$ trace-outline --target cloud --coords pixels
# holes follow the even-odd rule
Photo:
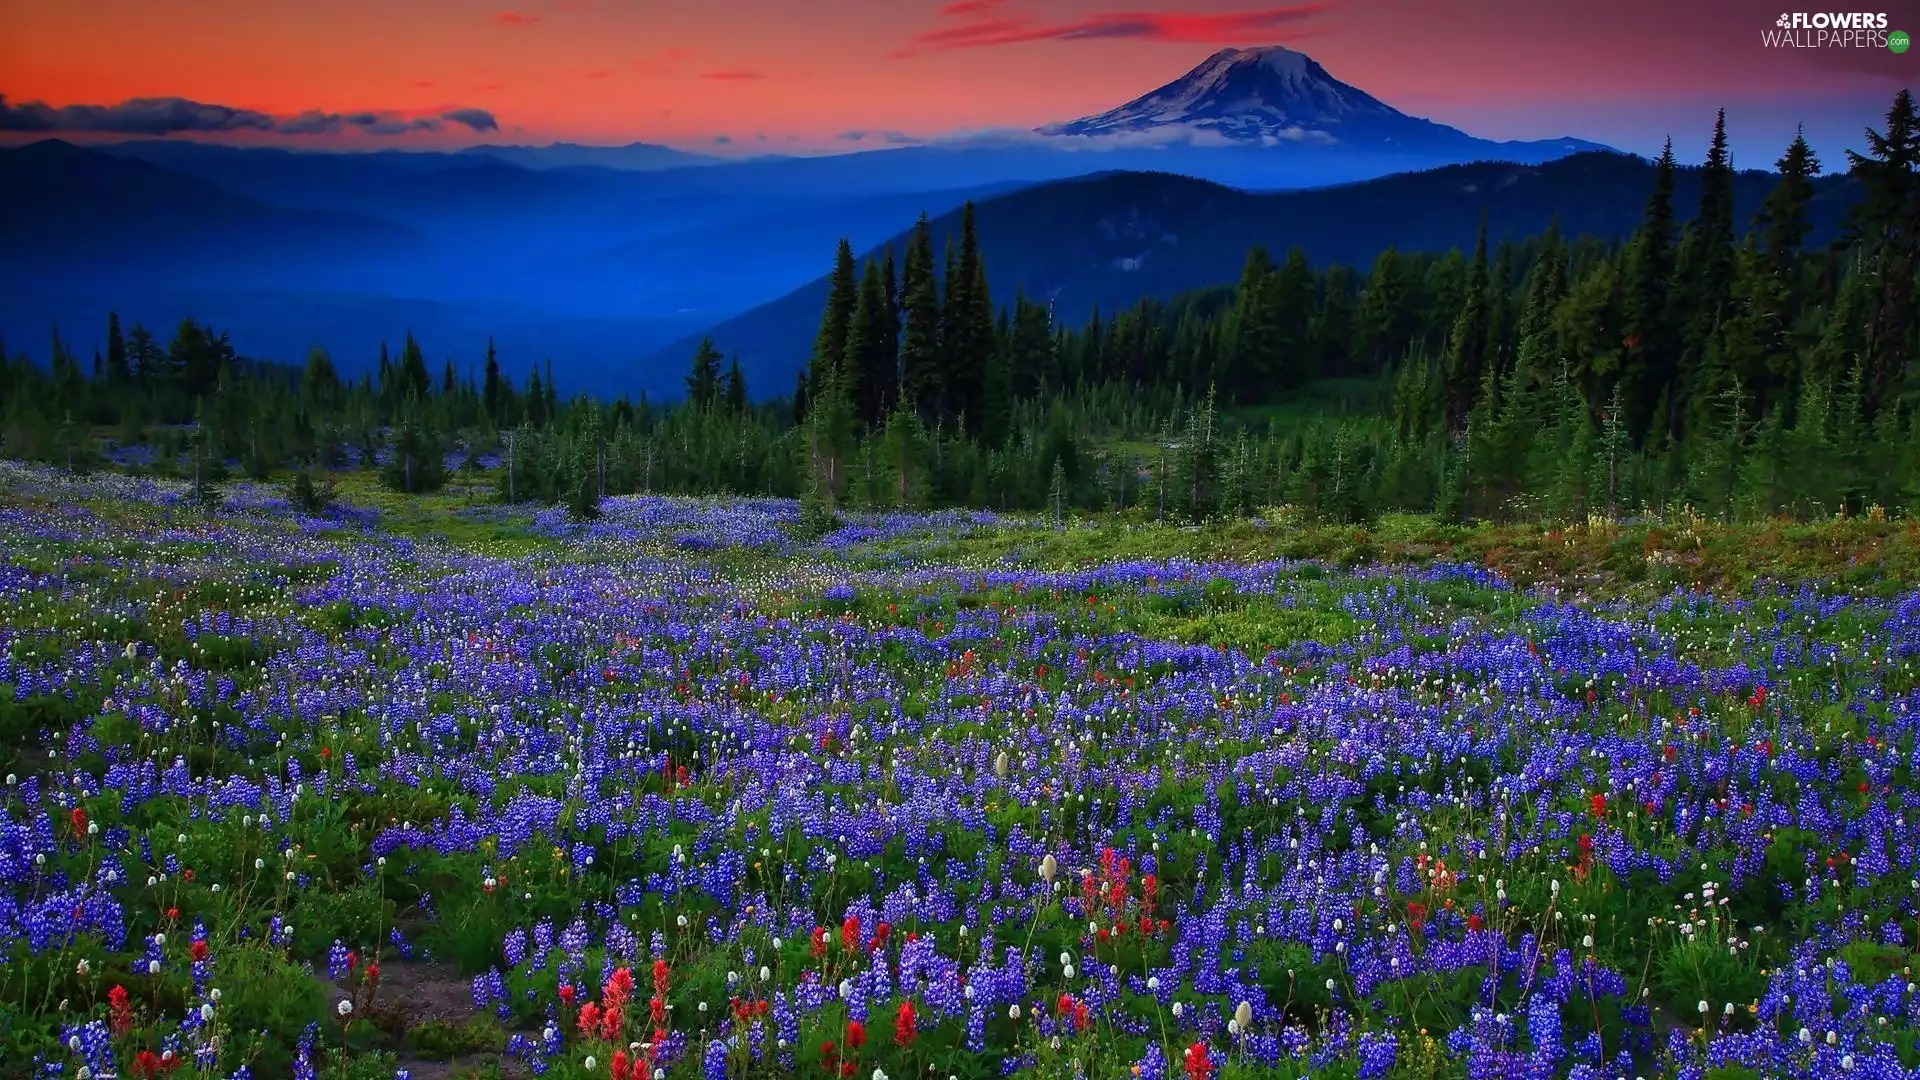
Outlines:
[[[1293,40],[1306,34],[1289,28],[1326,12],[1333,6],[1326,3],[1309,3],[1243,12],[1199,13],[1170,11],[1118,12],[1067,22],[1047,22],[1024,15],[977,19],[916,34],[910,47],[889,54],[893,59],[909,58],[920,54],[1049,40],[1072,41],[1124,38],[1186,43],[1225,44],[1256,39],[1268,42],[1282,36]],[[940,11],[948,16],[975,16],[998,10],[1001,0],[957,0]]]
[[[327,135],[349,130],[356,130],[370,135],[389,136],[438,130],[442,121],[436,117],[407,118],[397,114],[368,111],[341,113],[308,110],[277,125],[273,130],[286,135]]]
[[[891,145],[917,145],[921,140],[915,137],[899,131],[850,130],[837,134],[836,139],[851,142],[864,142],[868,141],[881,142]]]
[[[178,97],[134,98],[112,106],[80,104],[54,107],[37,100],[12,105],[0,94],[0,131],[21,132],[104,133],[138,135],[164,135],[181,132],[273,131],[277,124],[272,116],[253,110],[197,102]]]
[[[724,146],[731,144],[733,140],[730,136],[722,134],[714,137],[712,141],[716,145]]]
[[[764,74],[756,71],[744,70],[721,70],[702,73],[700,77],[704,79],[718,81],[753,81],[765,78]]]
[[[260,111],[173,97],[129,99],[116,105],[75,104],[55,107],[37,100],[12,105],[0,94],[0,131],[155,136],[253,131],[295,136],[329,135],[351,130],[380,137],[439,130],[443,121],[461,124],[477,132],[497,129],[498,123],[491,113],[477,108],[452,108],[433,116],[409,116],[393,111],[332,112],[314,109],[281,119]]]
[[[1218,131],[1187,125],[1165,125],[1142,131],[1117,132],[1098,135],[1059,135],[1040,130],[996,127],[972,129],[962,128],[924,141],[923,145],[953,149],[977,149],[1040,146],[1065,152],[1094,152],[1185,147],[1229,147],[1246,145]],[[1300,131],[1284,137],[1288,141],[1302,138],[1311,139],[1313,134]],[[1268,145],[1278,145],[1281,140],[1268,140]]]
[[[509,27],[516,27],[533,25],[541,21],[539,16],[510,11],[501,11],[492,16],[490,20],[494,25]]]
[[[487,110],[475,108],[457,108],[441,113],[441,119],[466,126],[476,132],[498,131],[499,127],[497,120],[493,114]]]

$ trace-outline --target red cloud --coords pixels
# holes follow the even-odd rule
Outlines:
[[[508,11],[503,11],[494,15],[491,20],[495,25],[506,26],[524,26],[540,22],[540,16]]]
[[[740,70],[722,70],[702,73],[700,77],[704,79],[720,81],[749,81],[762,79],[766,76],[759,72]]]
[[[939,9],[938,15],[953,17],[984,13],[1002,4],[1006,0],[954,0]]]
[[[1114,38],[1144,39],[1168,42],[1222,44],[1256,38],[1272,41],[1276,30],[1316,17],[1333,7],[1326,3],[1309,3],[1283,7],[1231,13],[1137,12],[1105,14],[1067,23],[1043,23],[1027,17],[999,18],[940,28],[914,36],[914,47],[890,55],[903,58],[923,53],[1049,40],[1084,40]],[[1001,0],[957,0],[942,11],[957,14],[979,14],[995,8]],[[1291,39],[1308,35],[1297,29],[1286,35]]]

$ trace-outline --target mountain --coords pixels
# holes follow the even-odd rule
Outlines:
[[[1163,298],[1236,281],[1251,246],[1263,245],[1278,259],[1296,245],[1316,264],[1342,263],[1364,271],[1388,247],[1419,253],[1471,248],[1483,213],[1491,243],[1537,234],[1556,218],[1564,235],[1621,238],[1637,227],[1653,183],[1654,165],[1631,155],[1592,151],[1544,164],[1482,163],[1453,166],[1324,189],[1256,194],[1182,176],[1150,173],[1114,173],[1029,187],[977,205],[976,222],[993,298],[1004,306],[1019,292],[1053,301],[1057,319],[1078,325],[1096,308],[1111,313],[1148,297]],[[827,294],[824,276],[787,295],[707,330],[723,353],[738,353],[751,386],[785,386],[806,360]],[[1834,237],[1858,190],[1846,176],[1819,180],[1811,215],[1813,244]],[[1766,172],[1744,172],[1735,179],[1737,221],[1748,221],[1778,178]],[[1700,169],[1677,169],[1674,201],[1683,218],[1699,203]],[[699,339],[695,336],[674,343],[653,357],[657,366],[685,365]],[[959,233],[960,215],[954,212],[930,222],[936,247]],[[903,232],[863,257],[903,252],[908,235]]]
[[[555,143],[543,146],[505,145],[479,145],[462,150],[465,154],[491,157],[527,168],[544,169],[590,166],[635,171],[649,171],[716,164],[727,160],[719,157],[691,153],[660,145],[637,142],[618,146],[595,146],[567,143]]]
[[[417,253],[425,238],[401,225],[362,214],[289,208],[267,204],[199,179],[58,140],[45,140],[0,152],[0,275],[18,284],[37,283],[66,274],[81,274],[95,281],[125,279],[158,270],[177,284],[209,272],[275,276],[283,268],[319,260],[365,265]]]
[[[597,218],[605,229],[607,216],[652,197],[654,189],[641,173],[577,166],[544,170],[525,167],[485,154],[397,151],[365,153],[317,152],[168,140],[138,140],[98,148],[113,155],[142,161],[226,187],[252,198],[281,205],[357,212],[414,220],[419,224],[446,223],[460,229],[473,220],[508,217]]]
[[[820,253],[844,235],[863,248],[880,242],[923,211],[935,216],[1009,190],[1004,185],[872,198],[749,198],[676,187],[649,197],[641,174],[585,166],[530,170],[482,155],[326,154],[153,142],[92,149],[52,140],[0,152],[0,336],[13,343],[44,344],[50,324],[83,353],[97,343],[109,310],[158,330],[190,314],[229,330],[249,355],[298,363],[315,342],[333,350],[344,373],[359,374],[378,354],[378,343],[414,332],[434,357],[476,364],[491,336],[508,366],[551,357],[570,390],[672,392],[682,372],[636,370],[636,361],[681,336],[788,291],[814,274]]]
[[[1609,147],[1572,137],[1547,140],[1505,142],[1481,139],[1443,124],[1406,115],[1366,93],[1335,79],[1310,57],[1282,46],[1218,51],[1179,79],[1106,113],[1027,131],[983,132],[908,146],[802,158],[764,158],[707,165],[697,171],[697,181],[712,190],[759,196],[847,196],[926,191],[1011,182],[1038,183],[1110,171],[1151,171],[1177,173],[1245,189],[1276,190],[1344,183],[1444,165],[1494,160],[1532,164]],[[663,175],[684,176],[696,170],[675,169]]]
[[[1139,141],[1145,137],[1184,140],[1197,147],[1259,147],[1340,153],[1360,152],[1433,157],[1453,161],[1493,158],[1532,163],[1605,147],[1571,137],[1537,142],[1490,142],[1433,121],[1409,116],[1332,76],[1311,57],[1281,46],[1218,51],[1180,78],[1108,112],[1038,129],[1039,134],[1053,137]]]

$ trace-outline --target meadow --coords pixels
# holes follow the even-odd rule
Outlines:
[[[167,482],[0,463],[0,1076],[79,1078],[777,1077],[1474,1078],[1920,1077],[1916,661],[1920,638],[1920,529],[1877,517],[1794,526],[1676,521],[1476,529],[1394,517],[1366,530],[1265,518],[1182,529],[1108,517],[1070,525],[974,512],[857,514],[808,539],[794,502],[617,496],[591,525],[444,494],[404,497],[353,485],[321,516],[300,515],[272,490],[237,483],[212,507]]]

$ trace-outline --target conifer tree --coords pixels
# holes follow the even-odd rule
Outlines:
[[[880,323],[881,346],[879,352],[885,368],[874,381],[884,388],[881,399],[888,403],[889,412],[899,394],[902,381],[900,370],[900,324],[902,300],[893,248],[887,247],[881,269],[883,307]]]
[[[703,338],[695,353],[689,373],[685,380],[688,400],[694,407],[702,409],[710,408],[718,404],[721,391],[721,354],[710,338]]]
[[[994,347],[994,319],[976,227],[974,207],[970,201],[963,206],[958,250],[949,249],[949,265],[945,279],[946,291],[942,314],[942,345],[947,411],[953,415],[967,416],[977,428],[990,357]]]
[[[1228,320],[1230,339],[1223,380],[1229,402],[1250,402],[1256,400],[1276,372],[1284,342],[1280,323],[1281,315],[1275,278],[1277,272],[1263,247],[1255,246],[1248,252]]]
[[[916,225],[908,246],[902,282],[903,318],[900,358],[903,397],[915,402],[923,417],[933,416],[942,392],[942,373],[940,367],[940,307],[936,285],[929,223],[923,213]]]
[[[1401,360],[1408,342],[1411,299],[1409,295],[1411,286],[1401,255],[1390,246],[1376,257],[1362,293],[1356,319],[1357,346],[1369,372],[1383,373]]]
[[[1668,329],[1667,313],[1673,272],[1674,188],[1675,163],[1670,138],[1656,162],[1655,186],[1647,202],[1641,226],[1629,246],[1624,274],[1621,313],[1626,332],[1622,341],[1620,384],[1629,438],[1640,440],[1655,423],[1667,423],[1666,418],[1653,416],[1656,403],[1667,397],[1676,348]]]
[[[739,364],[738,356],[734,354],[731,358],[725,381],[723,399],[728,412],[737,415],[745,411],[748,404],[747,388],[745,378]]]
[[[1676,260],[1676,292],[1670,306],[1677,314],[1681,336],[1678,358],[1681,373],[1703,373],[1710,388],[1705,394],[1693,394],[1694,387],[1679,379],[1669,380],[1668,389],[1688,393],[1696,399],[1718,395],[1727,378],[1702,369],[1712,366],[1711,345],[1720,328],[1733,294],[1736,251],[1733,216],[1733,172],[1725,129],[1725,111],[1720,109],[1701,178],[1701,195],[1698,213],[1686,229]]]
[[[105,372],[107,380],[114,386],[121,386],[130,381],[131,372],[126,341],[116,312],[110,312],[108,317],[107,346],[105,361]]]
[[[400,400],[411,398],[427,399],[432,392],[432,386],[422,350],[418,342],[409,330],[406,336],[402,354],[397,391]]]
[[[144,387],[163,378],[165,357],[152,333],[137,322],[128,335],[128,350],[134,381]]]
[[[843,236],[838,243],[833,266],[828,277],[828,294],[816,335],[809,366],[809,389],[812,396],[818,397],[829,374],[839,365],[846,354],[850,320],[855,306],[857,293],[856,264],[850,241]]]
[[[601,513],[601,500],[599,468],[600,436],[598,409],[588,409],[584,426],[574,437],[566,504],[569,517],[576,521],[588,521],[598,518]]]
[[[873,426],[884,415],[885,397],[891,379],[893,360],[884,356],[884,321],[886,314],[884,288],[877,264],[868,260],[855,292],[846,327],[844,352],[840,360],[845,369],[846,390],[852,395],[855,419],[864,427]]]
[[[1278,388],[1296,387],[1311,377],[1314,359],[1312,331],[1316,304],[1316,282],[1313,270],[1303,250],[1295,245],[1272,278],[1270,303],[1276,335],[1275,352],[1268,367]]]
[[[301,389],[303,400],[310,408],[330,412],[339,406],[341,389],[339,377],[330,357],[322,347],[315,345],[309,349],[306,366],[302,374]]]
[[[1745,391],[1736,378],[1717,395],[1716,408],[1710,413],[1713,423],[1708,431],[1699,432],[1691,444],[1688,482],[1690,499],[1697,510],[1722,521],[1732,521],[1743,474],[1746,470],[1745,447],[1748,435]]]
[[[1630,488],[1628,472],[1632,450],[1630,428],[1631,417],[1622,383],[1615,382],[1606,407],[1602,412],[1600,429],[1593,450],[1593,477],[1589,484],[1608,520],[1618,520],[1625,506],[1630,505]]]
[[[1813,179],[1821,173],[1821,164],[1807,143],[1802,132],[1797,128],[1795,139],[1774,165],[1780,179],[1768,196],[1756,222],[1762,230],[1761,247],[1767,257],[1769,273],[1791,288],[1804,239],[1809,231],[1808,208],[1813,196]]]
[[[1857,208],[1856,230],[1873,268],[1874,294],[1863,353],[1863,407],[1869,419],[1884,404],[1896,402],[1912,344],[1912,312],[1916,270],[1920,268],[1920,120],[1911,91],[1902,88],[1888,112],[1884,131],[1867,130],[1868,154],[1847,151],[1853,172],[1863,182],[1864,198]]]
[[[1485,218],[1483,213],[1459,313],[1454,320],[1447,354],[1443,392],[1443,423],[1448,431],[1461,431],[1473,404],[1476,389],[1484,385],[1490,309]]]
[[[484,369],[482,396],[483,408],[487,417],[497,423],[502,419],[502,381],[493,338],[489,336]]]
[[[546,396],[537,363],[530,372],[527,395],[527,422],[535,428],[543,427],[547,423]]]

